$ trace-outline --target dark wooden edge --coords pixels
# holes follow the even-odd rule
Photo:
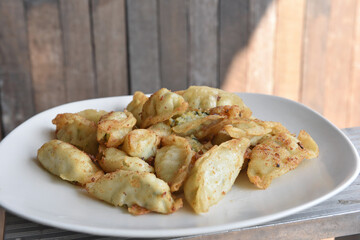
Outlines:
[[[5,225],[5,211],[1,206],[0,209],[0,240],[3,240],[4,239]]]

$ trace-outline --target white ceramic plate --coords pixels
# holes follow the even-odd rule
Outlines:
[[[52,138],[55,127],[50,122],[58,113],[75,112],[89,108],[109,110],[122,110],[132,98],[128,96],[96,99],[67,104],[48,110],[33,117],[11,132],[0,144],[0,205],[10,211],[27,219],[50,226],[81,232],[99,235],[137,237],[172,237],[215,232],[254,225],[284,217],[324,201],[342,190],[354,180],[359,172],[359,160],[355,148],[340,130],[320,115],[301,104],[278,97],[256,94],[240,94],[244,101],[253,111],[254,116],[264,120],[280,121],[292,132],[298,133],[301,128],[309,132],[319,145],[320,155],[318,159],[304,161],[297,169],[273,181],[267,190],[258,190],[247,180],[245,174],[241,174],[230,192],[206,214],[195,215],[187,205],[176,213],[170,215],[150,214],[136,217],[131,215],[123,208],[116,208],[92,198],[80,188],[63,181],[45,171],[36,161],[37,149],[44,143]]]

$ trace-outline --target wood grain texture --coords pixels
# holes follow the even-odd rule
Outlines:
[[[324,91],[325,91],[324,100],[324,115],[328,117],[334,123],[339,127],[345,127],[347,123],[349,101],[351,81],[351,73],[353,42],[356,7],[356,0],[342,1],[336,1],[332,1],[330,20],[329,24],[326,54],[326,70],[325,79],[326,83]]]
[[[129,58],[129,73],[131,81],[130,88],[132,93],[136,91],[142,91],[146,93],[156,92],[161,86],[160,72],[159,55],[158,17],[158,8],[156,0],[149,0],[147,1],[127,1],[127,13]]]
[[[174,91],[179,90],[186,89],[188,80],[187,77],[187,64],[188,50],[187,39],[188,35],[187,28],[187,6],[186,1],[180,0],[161,0],[158,2],[159,6],[159,30],[160,66],[162,85],[164,87]]]
[[[291,1],[285,0],[277,0],[277,20],[275,44],[274,67],[274,94],[280,96],[288,98],[297,101],[299,100],[301,80],[302,76],[302,54],[303,40],[302,42],[304,24],[306,0],[295,0]]]
[[[252,33],[248,46],[248,54],[247,87],[247,92],[257,92],[270,94],[273,92],[274,76],[273,68],[274,56],[274,44],[276,29],[276,2],[271,0],[267,0],[265,1],[250,1],[249,22],[250,30]]]
[[[73,101],[92,98],[96,97],[96,76],[94,71],[95,67],[93,63],[93,57],[89,8],[89,2],[85,0],[72,1],[60,0],[60,4],[61,20],[64,49],[65,73],[65,78],[67,97],[67,101]]]
[[[64,77],[63,58],[63,53],[58,3],[56,0],[39,2],[33,1],[25,1],[27,11],[27,27],[29,48],[31,65],[32,80],[33,84],[35,105],[36,112],[39,112],[49,108],[66,102],[66,93]]]
[[[356,12],[356,19],[354,25],[353,52],[351,71],[351,77],[352,85],[351,83],[350,101],[348,121],[347,127],[360,126],[360,69],[360,1],[357,1]]]
[[[249,0],[243,0],[235,1],[231,0],[222,0],[220,3],[220,25],[219,58],[220,84],[223,89],[233,92],[243,92],[246,90],[247,78],[247,45],[250,37],[249,24]]]
[[[0,3],[0,74],[0,92],[2,119],[3,135],[7,134],[18,125],[34,114],[35,110],[34,109],[30,69],[27,32],[23,2],[19,0],[9,1],[2,0]]]
[[[297,219],[292,222],[277,224],[258,226],[225,232],[226,233],[218,233],[200,236],[196,236],[189,239],[194,240],[255,240],[261,239],[278,240],[285,240],[292,239],[303,240],[308,239],[335,240],[359,240],[358,236],[354,235],[354,238],[339,237],[348,235],[357,234],[359,232],[358,228],[359,216],[355,213],[351,213],[347,215],[336,215],[329,217],[319,217],[315,220],[302,221]]]
[[[301,102],[309,106],[318,112],[323,114],[325,80],[326,58],[325,58],[327,39],[327,35],[331,5],[330,1],[307,1],[305,23],[304,35],[303,39],[304,43],[303,54],[303,65],[301,98]]]
[[[95,58],[96,66],[98,96],[101,97],[119,95],[126,95],[129,93],[127,71],[127,57],[125,11],[125,0],[92,0],[92,14]]]
[[[189,34],[190,54],[189,81],[189,85],[206,85],[212,87],[219,87],[218,56],[218,0],[189,0]]]

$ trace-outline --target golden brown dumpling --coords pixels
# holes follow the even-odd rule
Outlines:
[[[260,144],[256,145],[252,150],[250,161],[248,166],[247,173],[250,181],[255,184],[258,188],[265,189],[269,186],[273,179],[293,170],[300,164],[302,160],[306,158],[308,159],[317,157],[319,152],[318,146],[308,133],[301,131],[298,139],[290,134],[283,132],[270,137],[263,139]]]
[[[192,158],[194,154],[189,143],[185,138],[173,135],[162,138],[161,143],[162,147],[159,149],[157,151],[154,164],[157,177],[163,180],[168,183],[172,192],[178,191],[182,185],[188,173],[188,171]]]
[[[71,144],[86,152],[86,153],[96,156],[98,149],[98,143],[96,139],[97,129],[95,122],[89,120],[82,116],[78,114],[68,113],[58,114],[55,119],[52,120],[52,123],[56,125],[56,138],[60,140]]]
[[[87,109],[77,113],[79,115],[87,119],[96,123],[98,123],[100,119],[103,115],[109,113],[103,110],[102,110]]]
[[[305,130],[301,130],[298,136],[298,140],[301,142],[301,146],[300,147],[305,149],[306,153],[305,159],[306,158],[308,159],[317,158],[319,154],[319,148],[317,144],[311,136]]]
[[[291,134],[291,132],[284,126],[281,123],[272,121],[262,121],[265,127],[267,128],[271,128],[271,135],[279,134],[280,133],[286,133]],[[258,121],[260,121],[259,119]]]
[[[155,124],[149,127],[148,129],[154,131],[159,137],[163,137],[171,135],[172,131],[170,126],[167,124],[163,122],[162,122]]]
[[[82,185],[95,180],[100,177],[103,173],[92,161],[90,157],[84,152],[78,149],[72,145],[62,141],[58,140],[51,140],[43,145],[38,151],[37,158],[43,167],[53,174],[65,180],[72,182],[76,182]]]
[[[144,93],[140,91],[136,91],[133,96],[133,100],[127,105],[126,109],[133,114],[137,121],[136,126],[140,127],[141,125],[141,114],[143,106],[148,99],[148,98]]]
[[[181,136],[189,136],[194,135],[198,139],[202,140],[203,139],[210,139],[220,131],[225,125],[229,123],[227,118],[217,115],[207,115],[204,117],[194,119],[196,120],[182,121],[178,121],[178,118],[174,120],[180,123],[172,128],[173,132]],[[183,118],[182,116],[179,118]]]
[[[220,89],[203,86],[190,86],[187,90],[178,92],[178,94],[182,95],[185,100],[189,103],[189,107],[193,109],[205,110],[216,107],[221,106],[230,105],[236,105],[240,107],[240,112],[241,117],[248,118],[250,117],[252,113],[250,109],[245,105],[240,97],[235,94],[224,91]]]
[[[116,171],[121,169],[122,170],[136,171],[149,172],[154,172],[154,171],[153,167],[143,160],[137,157],[131,157],[129,156],[124,152],[116,148],[107,148],[102,151],[102,157],[98,162],[102,169],[107,173]]]
[[[122,206],[126,205],[133,214],[133,205],[152,211],[167,214],[175,212],[178,208],[182,207],[182,199],[174,200],[171,195],[169,186],[162,180],[157,178],[154,174],[146,172],[129,171],[123,170],[118,170],[118,171],[106,174],[99,178],[96,182],[87,184],[86,188],[89,193],[97,198],[116,206]]]
[[[188,202],[196,213],[200,213],[207,212],[211,206],[220,201],[223,197],[231,188],[242,167],[244,160],[244,154],[250,143],[248,139],[244,138],[240,139],[235,139],[225,142],[218,146],[215,146],[208,151],[197,160],[188,177],[185,183],[184,188],[185,197]]]
[[[101,144],[107,147],[116,147],[122,144],[127,133],[131,131],[133,127],[136,123],[136,120],[132,114],[132,113],[125,110],[124,112],[111,112],[101,117],[97,127],[97,141]]]
[[[231,124],[224,126],[223,130],[232,138],[237,138],[239,139],[244,137],[249,139],[251,141],[251,145],[256,145],[257,143],[263,136],[272,132],[272,128],[266,124],[266,122],[257,119],[253,119],[237,118],[238,119],[233,119],[231,120]]]
[[[147,100],[143,106],[142,113],[141,112],[142,122],[141,127],[146,128],[152,125],[170,119],[172,116],[184,113],[188,106],[188,103],[179,95],[170,91],[166,88],[162,88],[156,92]]]
[[[148,159],[151,157],[155,156],[156,151],[158,146],[160,142],[160,138],[153,131],[146,129],[137,129],[130,132],[125,136],[124,143],[122,146],[122,150],[126,152],[129,155],[134,157],[138,157],[144,159]]]

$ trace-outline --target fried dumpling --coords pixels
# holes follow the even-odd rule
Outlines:
[[[215,146],[208,151],[197,160],[186,181],[184,187],[184,193],[186,199],[196,213],[200,213],[207,212],[211,206],[220,201],[223,197],[231,188],[242,167],[244,160],[244,154],[250,143],[248,139],[243,138],[241,139],[233,139],[223,143],[219,146]]]
[[[237,138],[239,139],[244,137],[249,139],[251,141],[251,145],[256,145],[257,142],[265,135],[272,132],[272,128],[266,124],[266,122],[256,119],[252,119],[238,118],[236,119],[231,120],[231,124],[224,126],[223,130],[232,138]]]
[[[172,131],[170,126],[167,124],[163,122],[162,122],[155,124],[149,127],[148,129],[154,131],[159,137],[163,137],[171,135]]]
[[[231,105],[237,105],[240,109],[240,113],[241,117],[247,118],[251,116],[252,112],[243,102],[241,98],[237,94],[227,92],[220,89],[213,88],[205,86],[190,86],[187,90],[178,92],[178,94],[182,95],[185,100],[189,103],[189,107],[193,109],[205,110],[216,107],[220,106]]]
[[[147,100],[143,106],[141,116],[142,120],[141,127],[146,128],[152,125],[169,119],[175,115],[181,114],[186,111],[188,107],[188,103],[184,99],[184,98],[177,94],[172,92],[165,88],[162,88],[156,92]]]
[[[300,147],[301,148],[305,149],[305,157],[306,159],[310,159],[317,158],[319,155],[319,148],[317,144],[311,136],[304,130],[300,130],[300,132],[298,136],[298,140],[299,140],[301,144]]]
[[[158,177],[168,183],[172,192],[178,191],[182,185],[188,173],[188,171],[192,158],[194,154],[189,143],[185,138],[173,135],[162,138],[161,143],[162,147],[159,149],[157,151],[154,164],[157,177]]]
[[[95,180],[100,177],[103,173],[92,161],[90,157],[84,152],[78,149],[72,145],[68,143],[58,140],[51,140],[43,145],[38,151],[37,158],[43,167],[53,174],[65,180],[78,183],[82,185]]]
[[[143,106],[148,99],[148,98],[144,93],[140,91],[136,91],[133,96],[133,100],[127,105],[126,109],[133,114],[137,121],[136,126],[140,127],[141,125],[141,114]]]
[[[281,133],[286,133],[291,134],[291,132],[284,126],[279,122],[269,121],[262,121],[265,127],[267,128],[271,128],[271,135],[273,135]],[[259,121],[261,120],[256,119]]]
[[[258,188],[265,189],[269,186],[273,179],[293,170],[300,164],[303,159],[309,159],[318,157],[319,151],[318,146],[308,133],[302,130],[299,135],[299,139],[288,133],[282,132],[273,136],[267,137],[252,149],[250,160],[248,165],[247,174],[251,182],[255,184]]]
[[[125,137],[124,142],[121,149],[127,153],[128,155],[145,159],[145,160],[151,158],[149,157],[154,157],[158,146],[160,142],[160,138],[156,135],[156,133],[150,130],[146,129],[135,129],[127,134]]]
[[[107,148],[102,151],[102,157],[98,162],[102,169],[107,173],[112,172],[119,170],[139,171],[144,172],[154,172],[154,171],[153,167],[143,160],[137,157],[131,157],[129,156],[124,152],[116,148]]]
[[[59,114],[51,122],[56,125],[56,138],[60,140],[71,144],[75,146],[89,154],[96,156],[98,149],[98,143],[96,139],[97,129],[95,122],[89,120],[82,116],[78,114],[69,113]]]
[[[103,110],[87,109],[82,111],[81,111],[77,113],[79,115],[87,119],[96,123],[98,123],[100,119],[103,115],[109,113]]]
[[[143,208],[150,211],[167,214],[175,212],[178,208],[182,207],[182,200],[180,199],[174,200],[171,195],[169,186],[162,180],[156,177],[154,174],[146,172],[129,171],[123,170],[119,170],[115,172],[105,174],[95,182],[86,185],[86,190],[92,195],[97,198],[116,206],[127,206],[130,212],[134,214],[134,206]]]
[[[97,141],[101,144],[107,147],[116,147],[122,144],[126,135],[130,132],[136,123],[136,120],[132,114],[132,113],[125,110],[124,112],[111,112],[101,117],[101,118],[97,126]]]
[[[228,118],[218,115],[205,115],[205,116],[192,120],[190,119],[186,121],[179,121],[178,118],[174,120],[177,124],[172,129],[175,134],[182,136],[189,136],[194,135],[198,139],[202,140],[203,139],[210,139],[220,131],[228,122]],[[181,115],[180,119],[184,117]],[[193,112],[189,112],[188,114]]]

